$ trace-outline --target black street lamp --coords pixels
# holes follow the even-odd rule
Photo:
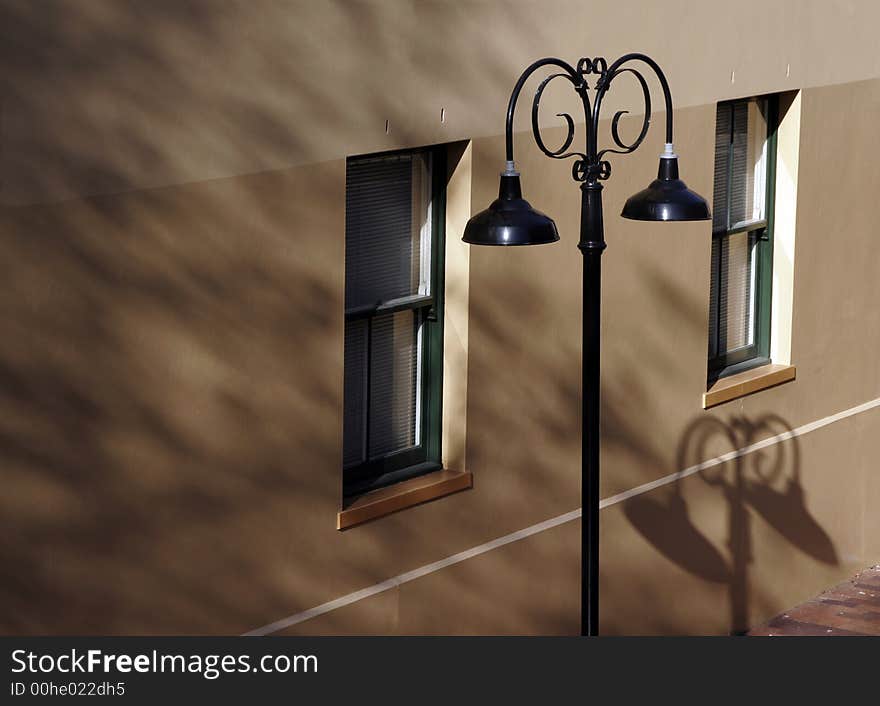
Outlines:
[[[648,221],[681,221],[710,219],[707,201],[688,188],[679,178],[677,157],[673,149],[673,118],[671,94],[664,74],[655,61],[642,53],[625,54],[609,66],[604,58],[580,59],[576,68],[557,58],[540,59],[527,68],[516,83],[509,101],[506,125],[506,167],[500,178],[499,198],[468,222],[463,237],[465,242],[477,245],[532,245],[556,242],[559,238],[555,223],[522,198],[520,179],[513,159],[513,122],[515,106],[524,83],[537,69],[551,65],[563,70],[544,79],[535,93],[532,109],[532,132],[537,145],[547,156],[558,159],[576,157],[572,171],[573,179],[581,184],[581,218],[579,247],[584,257],[583,286],[582,508],[581,635],[598,635],[599,495],[599,428],[601,255],[606,246],[603,227],[602,184],[611,174],[611,164],[603,158],[608,154],[629,154],[644,141],[650,123],[651,107],[650,92],[644,76],[629,64],[639,61],[654,70],[663,90],[666,112],[666,145],[660,161],[657,179],[625,202],[622,217]],[[583,103],[586,131],[586,152],[569,151],[575,132],[574,121],[569,114],[560,114],[567,124],[568,134],[561,147],[550,151],[542,141],[538,124],[538,109],[544,89],[554,78],[566,78]],[[628,111],[617,111],[611,121],[611,136],[617,148],[597,149],[597,135],[603,98],[614,79],[625,72],[633,75],[641,87],[645,103],[644,119],[640,133],[631,144],[624,143],[618,132],[619,119]],[[587,78],[596,75],[594,102],[590,105]]]

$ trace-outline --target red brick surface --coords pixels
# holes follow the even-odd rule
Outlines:
[[[818,596],[774,618],[749,632],[749,636],[778,636],[801,635],[822,636],[869,635],[880,636],[880,564],[862,572],[847,581],[827,590]]]

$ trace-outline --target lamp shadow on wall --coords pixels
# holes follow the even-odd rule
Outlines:
[[[637,497],[625,502],[624,513],[634,528],[662,555],[690,573],[706,581],[727,586],[732,633],[741,633],[749,628],[750,567],[753,563],[753,524],[755,516],[759,517],[796,549],[824,564],[838,565],[838,556],[832,541],[807,508],[800,478],[800,447],[796,437],[790,437],[763,448],[707,467],[697,472],[700,479],[722,495],[726,509],[727,534],[725,551],[721,551],[692,520],[679,482],[674,483],[664,499]],[[699,417],[688,426],[678,446],[677,465],[682,471],[711,459],[719,447],[728,452],[747,447],[763,438],[792,432],[791,427],[779,415],[767,414],[754,419],[739,417],[726,422],[710,417]]]
[[[563,262],[558,251],[571,245],[566,234],[555,249],[503,250],[471,249],[471,269],[480,276],[480,296],[470,298],[469,458],[482,488],[490,488],[498,506],[496,522],[509,515],[521,527],[571,508],[580,498],[580,369],[579,288],[559,285],[580,279],[578,258]],[[714,526],[704,525],[708,505],[687,497],[680,481],[623,503],[624,518],[656,553],[699,580],[658,584],[641,549],[618,543],[610,574],[603,575],[602,589],[609,612],[603,619],[603,632],[671,634],[695,630],[687,611],[669,615],[663,607],[683,590],[701,590],[699,601],[711,612],[716,586],[725,591],[730,616],[712,622],[730,625],[731,633],[748,629],[749,608],[763,610],[767,599],[748,575],[753,563],[754,518],[769,526],[788,546],[827,566],[840,563],[832,540],[809,510],[801,481],[800,441],[793,437],[702,471],[699,476],[706,489],[722,498],[726,541],[721,547]],[[639,338],[626,345],[628,331],[622,328],[603,372],[602,407],[603,456],[613,461],[603,469],[603,483],[621,491],[744,447],[768,437],[791,432],[791,426],[780,416],[741,417],[725,422],[705,412],[686,425],[675,448],[663,447],[666,430],[675,428],[675,422],[650,423],[662,404],[650,390],[666,390],[693,379],[692,360],[669,344],[669,329],[642,327]],[[509,625],[512,632],[576,633],[577,600],[535,604],[524,599],[514,607],[480,596],[480,586],[461,583],[454,588],[458,597],[470,596],[482,615],[516,614],[516,620],[498,615],[496,625]],[[639,299],[653,296],[677,315],[676,340],[706,340],[705,308],[693,302],[693,293],[668,276],[650,269],[637,273],[646,290],[637,293]],[[577,546],[531,544],[529,560],[544,573],[544,586],[559,582],[575,588],[580,580]],[[507,567],[509,585],[517,585],[517,567]],[[517,601],[516,591],[510,590],[508,600]],[[606,532],[604,541],[616,541]]]
[[[351,127],[351,95],[302,67],[339,44],[332,22],[323,33],[307,22],[275,22],[250,8],[212,3],[46,4],[5,2],[0,5],[4,185],[0,275],[7,288],[0,304],[0,451],[4,486],[0,543],[0,633],[202,633],[243,631],[315,605],[344,592],[384,579],[392,557],[432,557],[477,535],[496,536],[571,509],[579,496],[579,332],[572,324],[581,294],[575,285],[559,297],[556,260],[536,287],[530,252],[512,270],[499,264],[483,297],[471,297],[468,459],[495,493],[488,502],[493,517],[464,512],[442,537],[406,532],[407,524],[389,517],[342,562],[327,559],[341,466],[341,375],[314,375],[314,371],[341,370],[341,249],[328,249],[327,215],[336,211],[341,171],[308,170],[300,180],[280,168],[309,161]],[[511,595],[515,610],[479,585],[461,583],[445,592],[473,609],[462,631],[577,632],[576,595],[534,605],[532,590]],[[512,85],[514,68],[500,54],[473,72],[467,55],[449,56],[445,33],[434,30],[403,58],[390,49],[370,69],[402,63],[419,82],[440,63],[449,69],[432,87],[457,97],[466,71],[475,97]],[[358,130],[411,108],[398,96],[374,90],[357,102]],[[335,3],[343,25],[367,41],[397,29],[354,3]],[[574,585],[579,570],[570,546],[544,546],[541,566],[559,567],[562,585]],[[634,431],[606,426],[639,457],[641,466],[662,467],[662,455]],[[527,586],[520,564],[500,566],[513,585]],[[271,32],[256,53],[244,28]],[[614,420],[626,412],[610,394],[604,411]],[[562,276],[576,282],[580,263],[571,256]],[[457,9],[462,25],[481,27],[470,9]],[[777,502],[754,492],[753,509]],[[424,631],[447,632],[427,616]],[[410,139],[403,123],[394,132],[403,144]],[[205,171],[216,177],[254,172],[238,178],[205,180]]]

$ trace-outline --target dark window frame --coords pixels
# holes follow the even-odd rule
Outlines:
[[[753,344],[736,349],[723,351],[717,343],[718,354],[708,359],[708,381],[709,385],[720,378],[770,363],[770,336],[773,258],[773,237],[775,213],[775,193],[779,102],[777,93],[758,97],[721,102],[718,107],[733,109],[736,104],[757,100],[767,100],[766,184],[765,205],[765,219],[742,226],[730,223],[730,214],[732,174],[732,144],[728,151],[728,184],[726,225],[724,229],[713,230],[712,239],[724,238],[747,231],[755,249],[755,309],[753,321]],[[719,290],[713,298],[717,307],[718,334],[720,340],[721,298]],[[723,277],[721,271],[715,281],[722,287]]]
[[[416,326],[422,327],[422,355],[420,408],[421,432],[419,443],[412,447],[370,458],[366,450],[366,460],[343,467],[343,498],[351,498],[373,490],[441,469],[442,380],[443,376],[443,327],[445,267],[446,155],[445,149],[437,146],[370,155],[362,155],[353,159],[420,153],[429,155],[431,199],[430,294],[410,296],[345,310],[345,322],[366,318],[369,328],[374,317],[404,310],[413,310],[416,315]],[[368,430],[369,420],[369,384],[370,376],[368,367],[365,383],[367,387],[365,421]],[[367,357],[369,362],[370,337],[368,332]],[[369,450],[368,435],[365,444]]]

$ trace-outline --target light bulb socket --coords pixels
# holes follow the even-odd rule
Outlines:
[[[658,179],[662,181],[671,181],[679,179],[679,169],[677,156],[669,157],[664,156],[659,160]]]
[[[518,172],[513,174],[502,174],[500,178],[499,191],[499,200],[509,200],[522,199],[522,192],[520,178]]]

